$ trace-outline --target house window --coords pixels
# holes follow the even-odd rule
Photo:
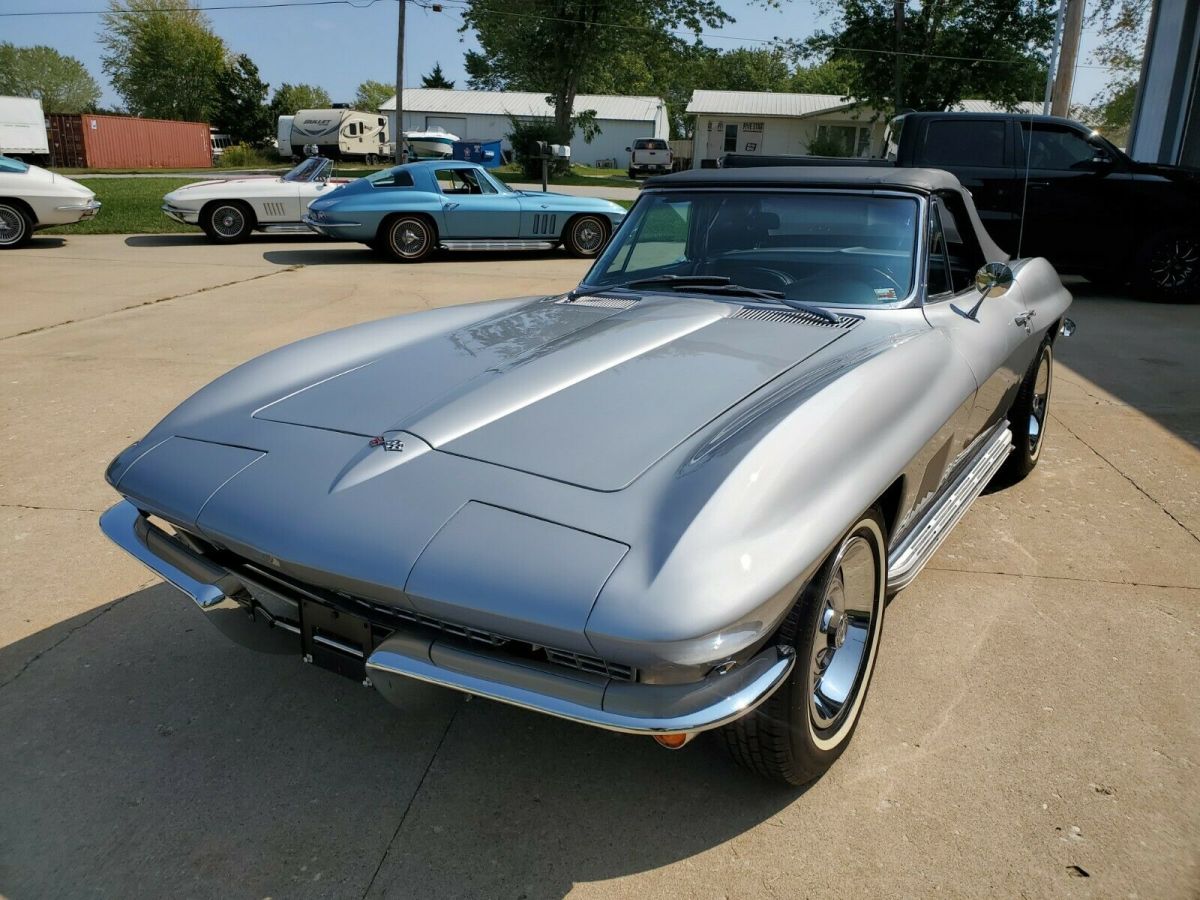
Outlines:
[[[830,149],[836,148],[837,152],[828,155],[846,157],[861,157],[866,155],[870,147],[871,131],[869,127],[849,125],[818,125],[817,140],[824,146],[830,145]]]
[[[738,128],[737,124],[726,124],[724,131],[724,152],[729,153],[737,152],[737,136]]]

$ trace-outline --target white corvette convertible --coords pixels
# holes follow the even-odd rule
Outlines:
[[[29,241],[34,231],[54,226],[72,224],[95,216],[101,205],[91,190],[68,178],[5,156],[0,156],[0,249],[9,249],[21,246]]]
[[[303,233],[312,231],[301,220],[310,202],[351,179],[331,179],[333,163],[328,159],[313,157],[303,161],[281,177],[261,176],[224,180],[209,180],[186,185],[165,195],[162,210],[167,216],[182,223],[201,227],[213,242],[231,243],[245,239],[252,231]]]

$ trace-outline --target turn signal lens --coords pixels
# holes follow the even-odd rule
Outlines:
[[[692,735],[688,733],[673,733],[669,734],[654,735],[654,740],[662,747],[672,750],[676,750],[680,749],[690,741]]]

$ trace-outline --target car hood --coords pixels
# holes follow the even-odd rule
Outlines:
[[[578,301],[542,300],[465,327],[421,340],[269,399],[252,412],[255,419],[370,437],[401,433],[416,436],[434,449],[596,490],[618,491],[687,438],[750,394],[844,334],[843,327],[812,324],[782,326],[739,316],[741,305],[710,300],[585,298]]]

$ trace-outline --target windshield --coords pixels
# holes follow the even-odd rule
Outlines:
[[[14,159],[0,155],[0,171],[20,173],[28,171],[29,165],[20,160]]]
[[[282,180],[286,182],[310,182],[328,177],[332,169],[332,164],[330,160],[318,157],[312,157],[305,160],[297,165],[283,176]]]
[[[648,278],[714,276],[743,287],[781,292],[786,299],[815,304],[880,305],[905,300],[912,291],[920,206],[915,197],[817,191],[774,192],[740,191],[674,191],[644,194],[582,283],[587,286],[615,288]]]

